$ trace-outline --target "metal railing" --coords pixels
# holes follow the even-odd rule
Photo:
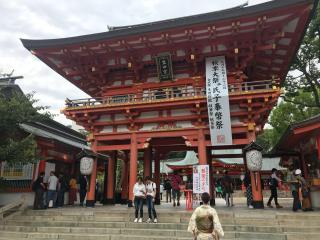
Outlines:
[[[126,104],[163,101],[166,100],[177,100],[185,98],[202,97],[206,97],[206,91],[204,87],[194,87],[190,85],[177,85],[179,86],[156,88],[144,89],[139,93],[134,93],[119,95],[108,96],[101,98],[92,98],[80,99],[72,100],[66,99],[66,107],[84,107],[100,105],[111,105]],[[262,81],[256,81],[252,82],[238,83],[228,84],[229,91],[229,95],[242,94],[245,92],[258,91],[270,90],[275,86],[275,82],[271,80],[266,80]]]

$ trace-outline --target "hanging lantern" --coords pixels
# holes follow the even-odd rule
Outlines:
[[[259,151],[254,149],[247,152],[246,151],[247,166],[250,171],[260,171],[262,168],[262,160],[263,160],[261,151]]]
[[[84,158],[81,158],[80,163],[80,171],[82,175],[90,175],[92,173],[93,169],[93,160],[94,162],[93,158],[86,157],[82,157]]]

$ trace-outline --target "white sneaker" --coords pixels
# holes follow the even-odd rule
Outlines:
[[[146,222],[146,223],[150,223],[151,221],[151,219],[149,217]]]
[[[138,222],[141,223],[142,223],[142,218],[139,218]]]
[[[253,209],[254,207],[251,205],[249,205],[249,209]]]
[[[134,223],[137,223],[138,222],[138,218],[135,218]]]
[[[157,223],[158,222],[156,217],[154,220],[154,223]]]

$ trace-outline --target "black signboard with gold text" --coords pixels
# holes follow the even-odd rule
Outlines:
[[[157,68],[158,76],[160,81],[173,80],[172,63],[170,54],[164,54],[162,55],[158,55],[156,58]]]

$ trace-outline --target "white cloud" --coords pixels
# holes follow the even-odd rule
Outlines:
[[[106,31],[108,25],[114,26],[136,24],[202,13],[219,10],[236,6],[242,3],[237,0],[220,1],[206,0],[120,0],[116,1],[104,0],[81,1],[75,0],[57,0],[53,1],[49,0],[0,0],[0,14],[1,18],[0,39],[0,69],[8,72],[15,68],[15,74],[24,76],[23,80],[17,82],[25,93],[36,91],[35,97],[39,99],[41,105],[50,105],[52,113],[59,114],[55,119],[65,124],[72,124],[62,115],[58,111],[64,107],[64,101],[66,97],[71,99],[88,97],[87,95],[66,80],[24,49],[19,39],[24,38],[34,39],[67,37]],[[259,0],[251,0],[249,4],[255,4],[267,1]]]

